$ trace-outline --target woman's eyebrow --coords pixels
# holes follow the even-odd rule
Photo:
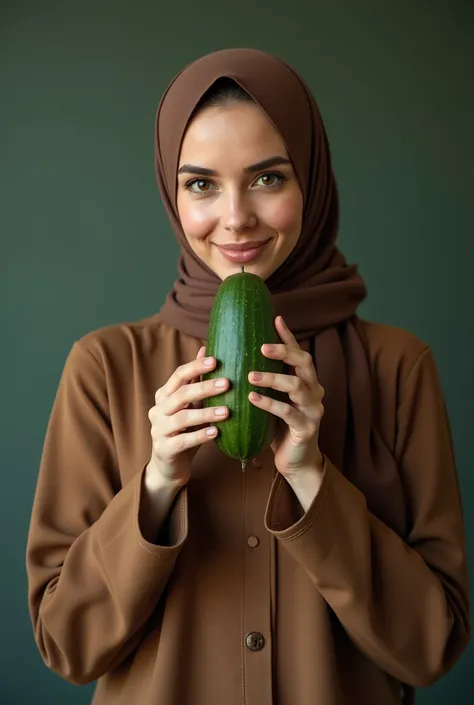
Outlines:
[[[213,176],[217,176],[219,175],[217,171],[212,169],[207,168],[193,165],[189,164],[185,164],[178,169],[178,175],[183,173],[196,175]]]
[[[274,166],[287,164],[291,164],[290,160],[282,156],[274,156],[249,166],[244,169],[244,173],[249,173],[263,170]]]
[[[279,165],[291,164],[290,160],[282,156],[273,156],[254,164],[248,166],[244,168],[244,173],[251,173],[259,171]],[[186,173],[187,174],[207,176],[219,176],[219,172],[213,169],[190,164],[184,164],[178,169],[178,174]]]

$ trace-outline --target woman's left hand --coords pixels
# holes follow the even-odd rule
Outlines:
[[[278,316],[275,321],[277,331],[283,344],[262,345],[262,353],[268,358],[281,360],[289,366],[293,374],[282,374],[254,371],[249,374],[249,381],[255,386],[271,388],[289,395],[289,403],[278,401],[267,396],[250,392],[249,399],[254,405],[279,417],[278,431],[271,445],[275,455],[275,464],[278,471],[289,480],[296,479],[299,473],[314,469],[318,473],[322,473],[323,457],[319,448],[319,428],[324,409],[322,403],[324,391],[318,380],[311,355],[300,348],[295,338],[284,322],[282,317]]]

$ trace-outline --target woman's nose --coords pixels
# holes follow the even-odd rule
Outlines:
[[[223,216],[223,225],[226,230],[238,233],[256,226],[257,219],[256,215],[248,202],[240,196],[236,196],[234,195],[228,199],[225,208],[225,212]]]

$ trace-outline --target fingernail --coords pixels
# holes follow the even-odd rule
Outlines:
[[[224,388],[226,385],[226,380],[224,379],[219,379],[215,381],[215,387],[220,388]]]
[[[262,398],[261,395],[255,392],[251,392],[251,397],[254,401],[258,401]]]
[[[210,436],[212,436],[216,434],[217,430],[215,427],[211,427],[206,430],[206,434]]]
[[[268,352],[275,352],[275,345],[271,344],[265,344],[264,347],[265,351]]]
[[[258,381],[262,380],[263,376],[263,374],[259,372],[252,372],[252,378],[257,381]]]
[[[222,416],[224,416],[226,413],[226,407],[218,407],[216,408],[215,409],[215,415]]]
[[[213,362],[214,362],[214,358],[210,357],[208,357],[204,359],[203,364],[206,366],[212,366]]]

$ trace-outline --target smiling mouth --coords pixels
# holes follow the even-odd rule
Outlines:
[[[249,247],[243,250],[229,250],[216,245],[222,255],[229,261],[237,263],[245,263],[251,261],[260,255],[270,241],[269,239],[267,241],[255,247]]]

